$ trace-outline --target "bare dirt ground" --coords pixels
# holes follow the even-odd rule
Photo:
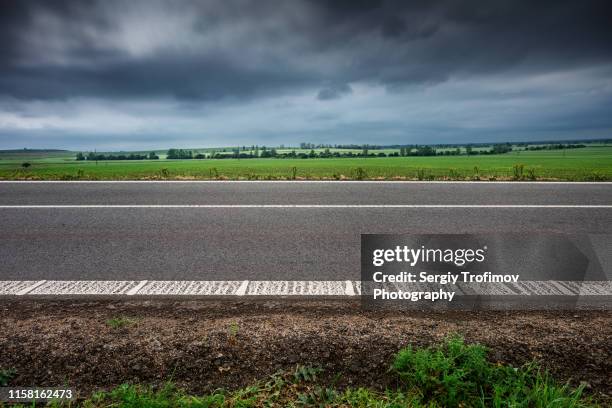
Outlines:
[[[157,299],[112,300],[106,299],[18,299],[0,298],[0,369],[16,369],[16,374],[9,384],[17,386],[73,386],[83,397],[98,389],[107,389],[125,382],[157,385],[170,379],[191,393],[202,393],[218,388],[232,389],[250,384],[280,370],[290,370],[298,364],[322,367],[330,380],[340,373],[336,386],[394,387],[394,376],[388,372],[394,353],[409,344],[423,346],[437,342],[451,333],[460,333],[469,342],[478,342],[490,347],[490,360],[518,365],[537,359],[556,379],[574,384],[586,383],[586,392],[603,401],[612,401],[612,312],[600,311],[554,312],[383,312],[361,311],[359,302],[354,300],[308,301],[258,299],[238,301]],[[120,327],[112,327],[108,319],[127,318]]]

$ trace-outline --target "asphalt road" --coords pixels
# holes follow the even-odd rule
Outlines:
[[[604,271],[612,272],[612,184],[530,183],[468,183],[270,182],[118,183],[110,182],[22,183],[0,182],[0,280],[330,280],[359,279],[360,261],[360,233],[422,233],[555,232],[588,234]],[[114,205],[208,205],[214,207],[111,207]],[[412,205],[418,207],[342,207],[345,205]],[[281,207],[215,207],[253,205],[277,205]],[[495,205],[501,207],[455,207],[458,205]],[[315,205],[319,207],[293,207],[289,205]],[[112,206],[108,207],[78,207],[84,205]],[[50,206],[41,208],[23,207],[33,205]],[[433,208],[420,205],[451,206]],[[520,207],[539,204],[546,207]]]
[[[328,204],[333,205],[360,204],[525,204],[548,205],[565,204],[612,205],[612,183],[498,183],[484,182],[480,183],[354,182],[272,182],[82,182],[0,183],[0,205],[52,204],[139,205],[187,205],[244,204],[248,205],[267,204]]]

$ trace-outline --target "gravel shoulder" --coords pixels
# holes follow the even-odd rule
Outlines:
[[[422,346],[435,343],[451,333],[460,333],[469,342],[478,342],[490,347],[490,360],[518,365],[537,359],[556,379],[574,384],[586,383],[586,392],[608,402],[612,396],[612,311],[543,312],[537,311],[505,312],[460,311],[416,312],[361,311],[359,302],[354,300],[315,300],[263,299],[238,301],[218,300],[136,299],[128,301],[113,299],[28,299],[0,298],[0,369],[16,369],[16,374],[9,384],[21,386],[48,386],[71,385],[83,396],[99,389],[107,389],[125,382],[157,385],[171,379],[190,393],[201,393],[220,388],[234,389],[248,385],[279,370],[290,369],[299,364],[323,367],[329,380],[335,379],[338,386],[365,386],[379,389],[395,385],[394,378],[388,371],[393,355],[406,345]],[[112,319],[122,320],[118,326],[108,322]]]

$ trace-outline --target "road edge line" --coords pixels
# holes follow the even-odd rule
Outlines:
[[[42,285],[47,281],[45,280],[40,280],[26,288],[23,289],[15,293],[16,296],[21,296],[25,295],[29,293],[35,289]]]
[[[612,184],[612,181],[562,181],[542,180],[538,181],[484,180],[477,181],[473,180],[431,180],[427,181],[423,180],[209,180],[204,179],[200,180],[68,180],[0,180],[0,184],[40,184],[53,183],[57,184],[118,183],[177,184],[199,183],[220,184],[236,184],[275,183],[310,184],[321,183],[336,184],[334,183],[350,184],[427,184],[514,184],[518,185],[535,184],[545,184],[552,185],[557,184],[580,185]]]
[[[345,283],[345,294],[348,296],[356,296],[353,284],[353,282],[349,280],[348,279]]]
[[[142,280],[134,287],[128,290],[126,293],[127,296],[131,296],[135,295],[147,284],[148,280]]]
[[[235,293],[236,296],[242,296],[246,295],[247,289],[249,284],[249,280],[243,280]]]

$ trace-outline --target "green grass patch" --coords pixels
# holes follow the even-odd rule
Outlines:
[[[555,383],[546,372],[540,369],[533,363],[517,368],[501,364],[493,364],[487,361],[487,349],[480,345],[466,345],[461,337],[456,336],[448,339],[441,345],[423,349],[406,348],[398,353],[392,367],[399,377],[406,390],[419,396],[419,400],[424,403],[432,403],[436,406],[449,407],[472,406],[481,407],[571,407],[584,406],[581,401],[582,387],[572,391],[567,385],[561,386]]]
[[[137,322],[135,321],[137,320],[125,317],[117,317],[106,320],[106,325],[114,329],[118,329],[133,325]]]
[[[266,380],[232,392],[219,390],[206,395],[196,396],[188,394],[170,382],[157,389],[148,386],[124,384],[110,391],[97,393],[87,400],[70,404],[54,404],[58,406],[150,408],[181,407],[233,408],[238,407],[367,407],[388,408],[411,407],[417,408],[430,407],[549,407],[553,408],[576,407],[597,407],[596,403],[583,395],[581,387],[574,389],[556,382],[534,363],[516,367],[487,361],[487,348],[476,344],[466,344],[461,337],[453,336],[438,345],[426,348],[407,347],[397,354],[390,369],[397,377],[397,388],[380,391],[364,388],[339,388],[334,385],[341,375],[336,376],[332,381],[323,381],[321,377],[323,370],[317,367],[297,366],[293,371],[276,373]]]
[[[13,369],[0,369],[0,386],[4,387],[8,385],[9,381],[16,375],[16,371]]]

